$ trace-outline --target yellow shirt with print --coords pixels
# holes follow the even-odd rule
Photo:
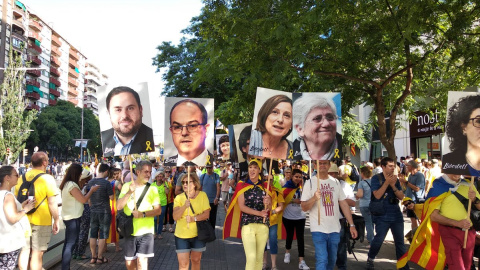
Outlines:
[[[211,208],[210,207],[208,197],[204,191],[200,191],[198,195],[194,199],[190,199],[191,205],[195,212],[195,215],[190,208],[185,209],[180,219],[176,221],[175,236],[179,238],[186,239],[193,238],[198,236],[196,222],[190,222],[187,228],[187,224],[186,217],[188,213],[191,216],[198,215]],[[174,208],[184,206],[187,199],[184,192],[176,196],[174,200]]]
[[[154,217],[148,217],[133,218],[133,236],[139,236],[147,234],[154,234],[155,226]],[[160,199],[158,195],[158,189],[154,186],[150,185],[141,203],[138,208],[138,211],[143,212],[153,210],[155,205],[160,205]],[[146,185],[136,188],[135,193],[135,197],[132,193],[123,210],[126,215],[131,215],[131,212],[135,209],[135,204],[139,199],[141,195],[146,187]],[[124,197],[130,188],[131,182],[129,182],[123,185],[119,198]]]
[[[285,201],[282,192],[275,188],[274,188],[272,192],[272,209],[270,210],[273,210],[278,207],[279,202],[280,203],[284,203]],[[270,217],[270,226],[278,224],[277,216],[279,216],[276,214],[271,214]]]
[[[441,215],[450,219],[458,221],[458,220],[462,220],[467,218],[467,212],[465,208],[461,202],[457,198],[453,193],[443,200],[438,208]],[[466,198],[468,198],[469,185],[466,181],[462,181],[457,190],[459,194]],[[476,197],[480,200],[480,195],[474,186],[473,188],[476,193]]]
[[[34,225],[43,226],[48,226],[52,225],[52,218],[48,204],[48,198],[58,195],[59,191],[56,185],[55,179],[49,174],[44,174],[37,179],[34,183],[35,193],[35,201],[36,199],[35,207],[38,207],[34,213],[27,215],[30,223]],[[33,180],[34,177],[40,173],[45,173],[44,171],[36,169],[32,169],[25,174],[26,180],[29,181]],[[15,193],[18,197],[18,194],[20,187],[23,182],[23,178],[21,175],[15,188]]]

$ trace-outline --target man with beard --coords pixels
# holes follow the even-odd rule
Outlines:
[[[142,123],[143,110],[138,93],[129,87],[120,86],[111,90],[106,99],[106,104],[110,119],[113,128],[105,131],[101,132],[102,141],[104,156],[114,156],[155,151],[154,150],[153,132],[151,128]]]

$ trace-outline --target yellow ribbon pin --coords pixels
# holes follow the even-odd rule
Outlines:
[[[146,141],[146,151],[152,151],[153,149],[151,147],[151,142],[150,141]]]
[[[337,149],[339,148],[335,149],[335,153],[334,158],[340,158],[339,153],[339,149]]]
[[[210,155],[207,155],[206,158],[206,165],[210,165],[211,164],[210,159]]]
[[[293,149],[290,149],[288,159],[293,159]]]

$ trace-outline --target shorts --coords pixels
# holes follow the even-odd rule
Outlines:
[[[221,197],[222,201],[227,202],[229,198],[229,194],[228,191],[222,191],[221,193]]]
[[[417,217],[414,211],[409,209],[406,209],[406,213],[407,217],[412,218],[417,218]]]
[[[179,253],[189,253],[190,251],[201,252],[205,251],[206,249],[206,242],[198,240],[198,237],[190,238],[182,239],[184,238],[179,238],[175,236],[175,240],[176,252]]]
[[[30,237],[26,237],[26,244],[27,245],[22,248],[25,249],[30,250],[30,248],[35,251],[46,251],[48,248],[52,233],[52,227],[51,225],[47,225],[43,226],[31,224],[32,233]]]
[[[154,238],[153,234],[147,234],[139,236],[134,236],[126,237],[124,242],[125,254],[125,261],[131,261],[137,259],[137,257],[154,257]]]
[[[90,238],[101,239],[108,239],[111,222],[111,213],[97,213],[91,212],[90,227]]]

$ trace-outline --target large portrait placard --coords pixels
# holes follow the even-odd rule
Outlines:
[[[152,152],[155,150],[153,136],[148,90],[147,83],[142,83],[133,87],[121,86],[114,87],[107,85],[99,87],[97,94],[97,99],[99,107],[99,118],[103,153],[105,157]]]
[[[165,100],[165,136],[164,145],[165,165],[170,166],[178,166],[182,165],[189,166],[201,166],[213,164],[214,128],[214,99],[198,98],[181,98],[167,97]]]

